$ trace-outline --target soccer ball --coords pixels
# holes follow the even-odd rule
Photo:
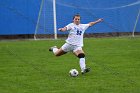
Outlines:
[[[71,69],[69,72],[70,76],[74,77],[78,76],[79,72],[75,69]]]

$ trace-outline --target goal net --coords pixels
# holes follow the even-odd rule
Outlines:
[[[37,23],[35,32],[34,37],[35,39],[46,38],[53,38],[57,39],[57,37],[59,37],[64,36],[68,34],[68,32],[61,32],[57,31],[58,28],[63,27],[72,22],[73,15],[79,13],[81,16],[81,23],[86,23],[97,20],[99,18],[103,18],[104,20],[105,21],[100,24],[89,28],[88,29],[85,33],[87,36],[94,34],[98,34],[106,33],[118,35],[118,33],[130,33],[132,34],[133,32],[138,33],[140,32],[140,22],[140,12],[139,14],[140,8],[140,1],[138,0],[105,0],[103,1],[97,0],[54,0],[42,0],[40,7],[40,11],[39,11]]]

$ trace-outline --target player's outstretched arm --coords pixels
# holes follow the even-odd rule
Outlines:
[[[92,26],[98,23],[103,21],[103,19],[101,18],[97,20],[93,22],[91,22],[89,24],[89,26]]]

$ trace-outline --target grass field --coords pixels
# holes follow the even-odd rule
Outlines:
[[[87,66],[91,67],[91,72],[84,75],[80,75],[74,78],[69,76],[69,70],[72,68],[76,68],[80,73],[79,59],[75,57],[72,53],[69,53],[60,57],[55,57],[52,53],[48,51],[49,47],[56,45],[59,47],[64,43],[64,40],[50,40],[34,41],[30,40],[30,41],[26,40],[20,41],[4,41],[0,42],[0,93],[140,93],[140,38],[94,38],[90,39],[85,39],[84,42],[85,46],[83,48],[86,54],[86,60]]]

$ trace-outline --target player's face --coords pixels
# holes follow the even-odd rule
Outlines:
[[[73,22],[77,25],[81,24],[80,23],[80,17],[79,16],[75,16],[73,20]]]

